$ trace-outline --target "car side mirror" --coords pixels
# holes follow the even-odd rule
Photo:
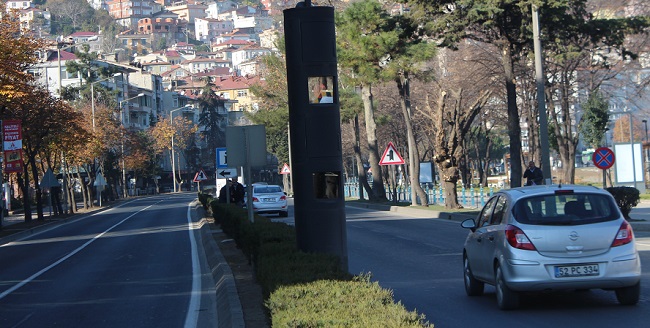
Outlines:
[[[468,229],[470,229],[473,233],[476,229],[476,224],[474,220],[475,219],[467,219],[461,222],[461,227]]]

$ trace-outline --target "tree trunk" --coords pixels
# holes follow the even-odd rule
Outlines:
[[[17,180],[19,188],[22,190],[23,196],[24,221],[29,223],[32,219],[31,211],[30,202],[29,188],[27,183],[25,183],[28,178],[27,170],[24,169],[25,178],[23,178],[23,174],[17,172]]]
[[[508,121],[508,130],[510,150],[510,166],[511,170],[510,179],[510,187],[520,187],[522,181],[523,175],[521,159],[521,131],[517,104],[516,83],[516,77],[514,71],[512,52],[512,45],[506,41],[502,49],[502,61],[505,74],[505,80],[507,95]]]
[[[82,195],[82,200],[84,208],[87,209],[89,208],[89,201],[87,193],[86,195],[86,190],[88,189],[81,174],[80,170],[77,170],[76,175],[77,178],[80,182],[81,193]]]
[[[458,203],[457,198],[457,191],[456,187],[457,187],[456,181],[444,181],[445,206],[446,209],[459,209],[464,207]]]
[[[28,162],[26,165],[25,170],[27,170],[27,167],[31,168],[33,179],[33,183],[35,187],[36,205],[37,215],[37,219],[41,221],[45,220],[44,219],[43,210],[43,203],[42,190],[39,183],[38,174],[38,169],[35,158],[29,158]],[[27,177],[25,181],[28,181]]]
[[[410,98],[410,90],[409,81],[407,73],[404,73],[403,79],[399,78],[396,80],[400,96],[400,103],[407,131],[408,145],[409,173],[411,189],[411,205],[414,206],[418,204],[417,199],[419,196],[422,206],[428,206],[428,201],[427,196],[423,189],[421,188],[419,180],[420,171],[419,162],[419,154],[416,141],[413,130],[411,116],[412,112]]]
[[[368,195],[372,195],[372,191],[370,185],[369,185],[365,168],[364,168],[361,154],[360,141],[360,131],[358,115],[355,115],[354,120],[354,135],[355,139],[354,150],[359,182],[359,199],[364,200],[364,188]]]
[[[82,192],[84,195],[84,203],[86,208],[90,208],[94,207],[94,198],[93,191],[97,191],[94,187],[94,183],[96,179],[95,165],[93,164],[91,169],[90,165],[86,165],[84,166],[87,173],[88,179],[88,183],[83,185]]]
[[[364,106],[364,111],[367,139],[369,151],[369,160],[372,171],[373,177],[371,200],[382,201],[387,201],[381,167],[379,166],[380,157],[378,147],[376,132],[376,126],[374,114],[374,106],[372,102],[372,90],[370,85],[361,85],[361,93]]]

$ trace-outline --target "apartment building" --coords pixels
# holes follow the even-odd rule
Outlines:
[[[195,38],[200,41],[207,43],[211,42],[218,36],[225,33],[231,33],[234,29],[234,25],[233,21],[229,20],[223,20],[212,18],[195,18]]]

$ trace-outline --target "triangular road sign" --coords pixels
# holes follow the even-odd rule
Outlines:
[[[291,173],[290,168],[288,164],[284,163],[284,164],[280,172],[280,174],[289,174]]]
[[[379,163],[381,165],[396,165],[405,164],[404,160],[403,159],[396,149],[392,142],[389,142],[389,143],[386,149],[383,154]]]
[[[195,176],[193,182],[198,182],[202,181],[207,180],[207,177],[203,170],[200,170]]]

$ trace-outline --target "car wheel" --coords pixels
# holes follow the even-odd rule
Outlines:
[[[469,263],[469,261],[466,255],[463,256],[464,272],[464,283],[467,296],[478,296],[483,295],[484,289],[484,283],[474,278]]]
[[[502,310],[509,310],[516,309],[519,304],[519,293],[511,290],[506,284],[504,279],[502,270],[498,264],[497,266],[495,275],[496,277],[496,294],[498,307]]]
[[[640,295],[640,282],[632,286],[628,287],[619,288],[615,290],[616,297],[618,301],[622,305],[634,305],[638,303]]]
[[[282,217],[288,217],[288,211],[283,211],[285,212],[280,211],[282,212],[279,212],[279,216]]]

